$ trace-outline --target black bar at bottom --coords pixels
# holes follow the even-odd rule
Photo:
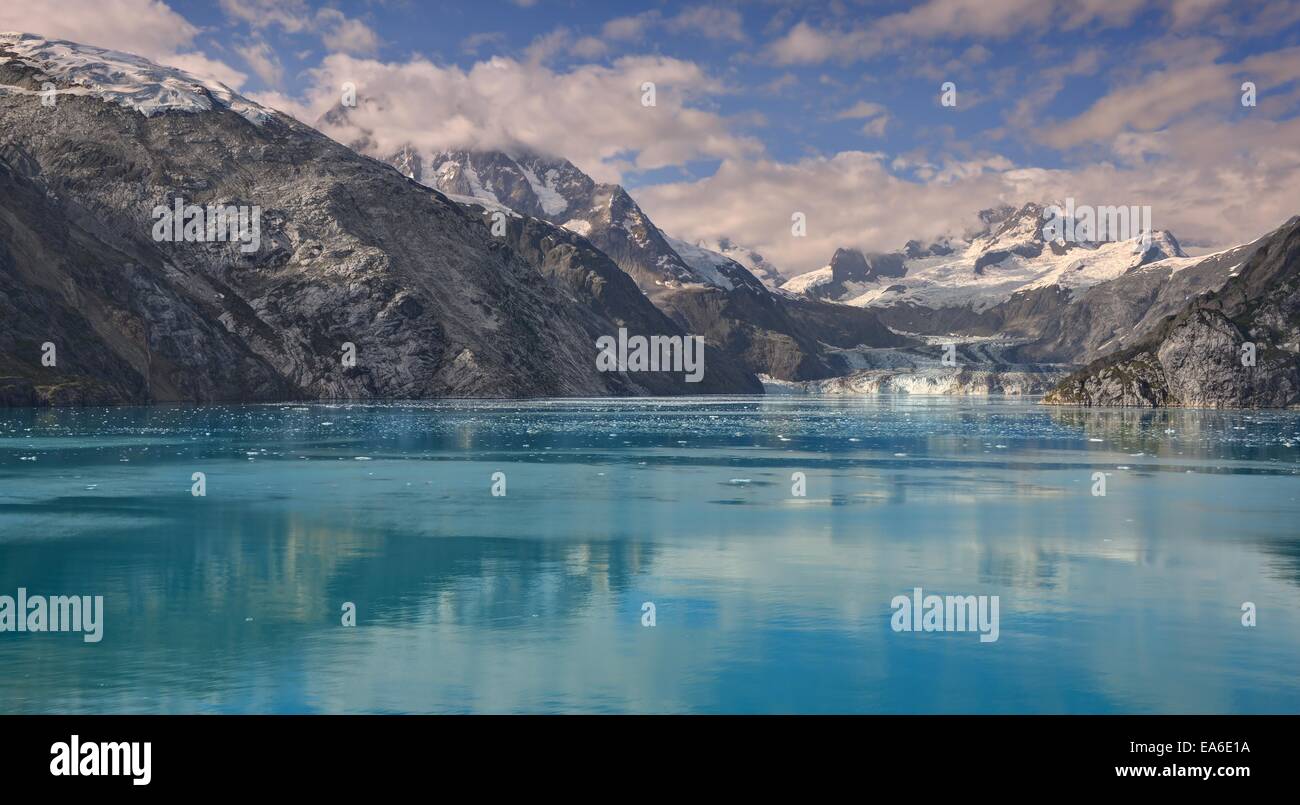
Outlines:
[[[250,791],[280,785],[301,793],[458,780],[510,787],[568,778],[567,790],[589,774],[627,771],[650,785],[697,774],[753,776],[749,784],[811,775],[879,782],[894,780],[936,784],[982,781],[1001,792],[1038,791],[1041,783],[1080,787],[1193,783],[1221,790],[1262,782],[1285,785],[1295,764],[1297,716],[1097,716],[631,717],[232,716],[0,716],[0,773],[4,787],[33,786],[39,791],[197,792]],[[81,763],[74,776],[68,763]]]

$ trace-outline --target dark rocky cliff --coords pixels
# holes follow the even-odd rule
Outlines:
[[[1300,405],[1300,218],[1294,218],[1263,241],[1237,275],[1229,279],[1218,292],[1200,295],[1127,348],[1099,359],[1070,376],[1044,398],[1044,403],[1087,406],[1288,407]]]

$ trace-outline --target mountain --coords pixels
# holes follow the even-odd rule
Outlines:
[[[813,298],[840,301],[855,295],[863,285],[904,276],[907,271],[905,253],[872,254],[868,255],[857,249],[836,249],[829,264],[824,268],[795,277],[784,283],[783,288],[791,293],[801,293]],[[902,286],[892,286],[897,291],[902,291]]]
[[[0,34],[0,335],[0,402],[11,404],[377,398],[556,396],[694,392],[680,375],[654,378],[597,370],[594,335],[613,323],[488,231],[479,217],[443,195],[279,112],[259,106],[223,86],[134,56],[26,34]],[[257,245],[204,238],[204,226],[159,229],[156,213],[178,203],[203,213],[205,204],[241,208],[257,224]],[[736,381],[728,390],[752,390],[753,378],[724,369]],[[55,104],[47,106],[44,82],[56,85]]]
[[[1219,290],[1196,297],[1125,349],[1099,359],[1068,377],[1044,399],[1044,403],[1092,406],[1179,406],[1227,408],[1261,407],[1292,407],[1300,405],[1300,216],[1264,238],[1245,263]]]
[[[459,150],[433,153],[421,181],[459,200],[475,199],[502,205],[520,214],[557,224],[585,237],[626,271],[648,294],[692,284],[709,283],[711,278],[697,272],[676,252],[666,238],[620,185],[599,184],[566,160],[522,152],[510,155],[500,151],[475,151]]]
[[[694,245],[706,251],[712,252],[738,263],[770,289],[777,289],[786,280],[777,266],[768,261],[764,256],[752,249],[735,243],[727,237],[715,240],[699,240]]]
[[[908,342],[881,324],[874,312],[810,299],[793,299],[768,287],[738,261],[700,244],[690,244],[662,233],[621,186],[597,183],[566,160],[517,151],[441,151],[421,159],[420,179],[461,203],[495,206],[559,226],[586,239],[630,276],[655,305],[687,333],[704,336],[707,343],[716,345],[746,371],[786,380],[803,380],[831,377],[844,372],[847,367],[832,354],[834,349],[860,346],[896,346]],[[774,272],[762,258],[728,243],[731,250]],[[335,109],[320,125],[328,132],[346,113]],[[386,158],[399,164],[408,148]]]
[[[583,237],[541,219],[510,213],[504,220],[504,240],[512,249],[577,303],[592,311],[588,334],[593,340],[624,328],[632,335],[685,337],[690,335],[652,304],[628,275]],[[754,375],[738,367],[706,338],[704,362],[707,370],[701,381],[686,390],[692,393],[763,393],[763,386]],[[668,373],[642,372],[636,375],[636,382],[653,394],[682,394],[681,377]],[[494,225],[493,214],[505,208],[480,202],[466,202],[466,206],[479,212],[487,229]]]
[[[1043,230],[1047,219],[1043,205],[1028,202],[1017,209],[1006,207],[984,211],[980,216],[983,228],[959,238],[946,239],[926,246],[911,240],[898,252],[866,255],[854,249],[838,249],[828,266],[790,279],[782,286],[789,291],[882,310],[903,306],[931,309],[960,308],[978,312],[1010,299],[1015,293],[1053,286],[1077,291],[1120,276],[1132,269],[1167,258],[1187,258],[1170,232],[1154,231],[1146,244],[1139,238],[1121,241],[1070,242],[1063,239],[1047,240]]]
[[[866,255],[851,249],[838,249],[829,266],[788,280],[782,289],[811,298],[831,299],[872,310],[893,330],[919,337],[942,336],[955,340],[998,338],[1007,349],[1004,357],[1015,363],[1081,364],[1127,344],[1196,295],[1221,287],[1257,247],[1259,242],[1200,257],[1187,257],[1172,234],[1158,229],[1147,239],[1076,242],[1045,238],[1046,209],[1038,203],[984,210],[977,230],[927,245],[911,240],[899,252]]]

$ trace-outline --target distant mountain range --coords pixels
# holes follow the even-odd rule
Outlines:
[[[785,281],[783,290],[870,309],[895,331],[916,335],[1000,340],[1007,358],[1028,363],[1080,364],[1126,345],[1197,295],[1219,289],[1239,269],[1264,239],[1200,258],[1185,255],[1172,233],[1156,230],[1147,238],[1086,242],[1049,241],[1044,237],[1045,207],[1035,202],[1017,208],[1003,207],[981,213],[982,230],[927,245],[912,241],[896,252],[868,254],[852,249],[838,249],[827,267]]]
[[[1157,231],[1142,239],[1073,242],[1045,237],[1040,203],[986,210],[976,230],[884,253],[838,248],[826,267],[787,280],[761,255],[729,240],[688,243],[660,230],[622,186],[596,182],[565,159],[522,151],[477,150],[377,152],[373,136],[351,124],[349,108],[335,107],[310,127],[211,82],[125,54],[20,33],[0,37],[0,405],[259,400],[744,393],[800,387],[830,393],[868,393],[885,389],[954,393],[1041,393],[1074,368],[1091,363],[1047,399],[1080,404],[1295,405],[1294,223],[1257,241],[1211,255],[1189,258],[1171,233]],[[634,334],[706,339],[705,380],[688,384],[680,372],[602,372],[596,366],[596,339],[622,329]],[[156,210],[176,205],[252,205],[260,211],[260,250],[208,239],[160,240],[153,225]],[[1206,380],[1213,367],[1174,357],[1189,344],[1226,345],[1250,337],[1260,351],[1253,372]],[[938,359],[955,345],[958,366]],[[343,145],[322,134],[344,132]]]

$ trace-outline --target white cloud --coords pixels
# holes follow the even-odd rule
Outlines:
[[[792,73],[787,72],[761,86],[763,91],[773,94],[778,94],[792,87],[799,85],[799,78]]]
[[[1078,116],[1047,129],[1042,136],[1043,141],[1057,148],[1068,148],[1085,143],[1106,141],[1127,130],[1155,131],[1196,110],[1216,104],[1220,114],[1239,106],[1242,80],[1252,80],[1260,91],[1291,82],[1300,74],[1300,46],[1249,57],[1238,64],[1216,63],[1180,66],[1146,74],[1139,81],[1117,88],[1098,100]]]
[[[870,137],[883,137],[890,118],[888,114],[882,114],[867,121],[860,129],[861,133]]]
[[[743,18],[738,10],[713,6],[698,6],[686,9],[666,21],[665,26],[669,32],[680,34],[690,33],[716,40],[744,41],[746,36],[743,30]]]
[[[332,51],[363,55],[375,52],[381,41],[373,29],[360,20],[348,17],[336,8],[322,8],[314,12],[305,0],[220,0],[220,5],[229,18],[245,23],[255,31],[277,26],[290,34],[313,33],[319,36],[326,47]]]
[[[655,11],[650,11],[641,14],[613,19],[605,23],[602,28],[602,36],[607,39],[620,40],[635,40],[644,36],[648,29],[661,19],[659,12]]]
[[[309,29],[312,18],[309,8],[304,0],[220,0],[220,6],[229,17],[246,23],[255,30],[277,26],[291,33],[298,33]]]
[[[602,25],[601,37],[617,41],[634,41],[642,38],[655,28],[661,28],[675,35],[693,35],[715,40],[746,41],[746,36],[743,30],[743,16],[736,9],[707,5],[688,7],[672,17],[666,17],[656,10],[613,19]]]
[[[829,61],[848,62],[871,59],[883,53],[903,50],[919,42],[980,37],[993,41],[1052,30],[1075,30],[1086,26],[1091,30],[1130,23],[1143,9],[1154,3],[1177,2],[1173,0],[929,0],[906,10],[878,18],[868,23],[845,29],[832,26],[816,27],[802,20],[768,45],[767,55],[778,64],[814,64]],[[977,58],[982,54],[977,51],[971,54]]]
[[[885,107],[878,103],[866,101],[859,101],[853,106],[838,113],[833,117],[838,120],[847,120],[852,119],[865,121],[859,131],[864,135],[870,137],[883,137],[886,129],[891,119]]]
[[[865,59],[880,52],[882,46],[864,31],[841,31],[830,29],[817,29],[802,20],[768,46],[767,52],[776,63],[782,65],[817,64],[828,60],[852,58]]]
[[[269,44],[262,40],[256,40],[243,45],[236,46],[235,49],[254,72],[269,86],[279,86],[283,78],[283,67],[278,57]]]
[[[870,250],[893,250],[912,237],[929,238],[972,224],[976,212],[1007,190],[996,174],[980,174],[955,183],[905,181],[894,176],[883,163],[884,154],[851,151],[787,163],[766,159],[725,161],[714,176],[697,182],[674,183],[639,189],[636,198],[662,229],[687,240],[728,238],[755,249],[783,269],[797,274],[824,265],[837,248],[853,246]],[[807,237],[793,237],[790,227],[791,214],[802,211],[807,217]]]
[[[463,53],[476,54],[482,49],[492,47],[498,47],[506,41],[505,33],[498,31],[471,34],[461,41],[461,49]]]
[[[865,101],[859,101],[850,108],[840,112],[835,115],[835,119],[864,119],[877,117],[885,112],[885,107],[878,103]]]
[[[1269,231],[1300,211],[1300,119],[1277,121],[1258,116],[1239,121],[1188,120],[1140,137],[1125,134],[1105,150],[1124,161],[1097,161],[1066,169],[1021,168],[996,153],[965,160],[942,160],[917,156],[895,158],[888,165],[878,153],[846,152],[786,164],[767,159],[727,160],[712,178],[641,188],[635,195],[651,217],[666,231],[688,240],[728,238],[754,248],[793,274],[823,266],[837,247],[854,246],[869,250],[893,250],[910,238],[924,239],[967,230],[978,210],[1000,203],[1016,204],[1073,197],[1081,203],[1151,205],[1155,227],[1169,229],[1187,243],[1218,249],[1240,243]],[[791,237],[789,219],[794,210],[807,213],[808,237]],[[902,179],[896,171],[912,169],[917,180]]]
[[[361,55],[373,53],[377,50],[380,42],[377,34],[366,24],[356,19],[347,17],[335,9],[323,9],[318,12],[316,21],[320,28],[322,41],[332,51]]]
[[[199,52],[161,55],[155,58],[158,63],[184,70],[196,76],[213,79],[222,83],[233,89],[238,90],[244,85],[248,78],[247,74],[219,60],[213,59]]]
[[[398,64],[335,55],[328,57],[314,73],[316,88],[298,113],[310,123],[338,101],[339,86],[350,80],[358,87],[358,107],[349,111],[351,127],[326,131],[344,143],[354,140],[363,130],[371,133],[381,153],[410,144],[425,151],[459,147],[524,148],[566,157],[599,180],[617,180],[625,168],[649,169],[679,165],[700,157],[735,158],[759,153],[756,141],[730,132],[728,119],[691,103],[727,89],[692,63],[664,57],[625,57],[608,66],[588,65],[558,72],[535,60],[523,62],[501,57],[478,63],[467,71],[418,59]],[[640,85],[648,80],[656,83],[656,106],[642,106]]]

